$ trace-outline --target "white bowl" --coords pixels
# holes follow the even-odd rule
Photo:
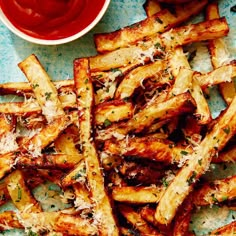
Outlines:
[[[0,6],[0,19],[5,25],[8,29],[21,38],[32,43],[44,45],[56,45],[68,43],[81,37],[91,30],[101,19],[105,13],[109,5],[110,1],[111,0],[105,0],[103,5],[101,9],[97,15],[86,27],[81,30],[70,36],[58,39],[42,39],[35,37],[31,36],[20,30],[16,27],[12,23],[4,13]],[[86,13],[89,14],[89,13],[90,12]],[[90,6],[93,7],[95,6]]]

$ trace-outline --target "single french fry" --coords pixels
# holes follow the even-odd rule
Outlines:
[[[131,119],[126,122],[112,125],[110,128],[103,130],[99,131],[97,139],[105,140],[110,138],[113,136],[119,139],[123,139],[129,132],[139,133],[145,128],[150,126],[156,119],[161,120],[168,119],[182,113],[193,111],[195,105],[194,101],[189,93],[183,93],[161,103],[158,102],[158,98],[149,105],[145,106],[142,110],[134,115]]]
[[[167,224],[171,222],[175,215],[177,208],[181,204],[192,189],[195,182],[208,169],[211,162],[213,156],[217,154],[225,145],[230,138],[235,134],[236,130],[236,119],[235,115],[236,109],[236,96],[231,104],[227,109],[221,116],[219,120],[215,125],[211,131],[207,134],[203,140],[199,145],[197,150],[191,154],[188,161],[185,166],[184,165],[175,178],[167,188],[160,201],[156,209],[155,218],[159,223],[163,224]]]
[[[168,50],[173,49],[178,46],[183,45],[201,40],[208,40],[217,38],[222,37],[227,35],[229,31],[229,28],[226,20],[223,16],[223,18],[206,21],[196,24],[184,26],[177,28],[175,28],[164,33],[160,36],[162,40],[163,45],[165,45],[167,51]]]
[[[228,63],[230,61],[230,57],[229,52],[225,43],[223,39],[219,38],[220,39],[214,39],[208,42],[208,45],[209,51],[211,55],[211,60],[213,67],[213,68],[217,68],[223,65]],[[229,81],[231,82],[226,82],[219,84],[219,88],[222,96],[226,103],[229,104],[232,100],[236,94],[236,89],[234,83],[234,81]],[[221,18],[220,17],[218,6],[218,3],[212,2],[214,3],[210,3],[207,7],[206,14],[206,19],[208,20]]]
[[[58,97],[58,95],[57,90],[51,81],[50,77],[48,75],[42,66],[37,58],[33,53],[32,55],[27,58],[23,61],[18,64],[19,67],[26,76],[30,83],[33,90],[38,103],[42,109],[42,112],[45,116],[48,122],[50,122],[54,119],[60,116],[64,116],[65,114],[61,103]]]
[[[152,186],[146,187],[136,187],[127,186],[123,187],[113,187],[112,192],[112,197],[115,201],[128,203],[135,204],[155,203],[157,203],[159,200],[163,191],[162,187],[156,187]]]
[[[94,38],[96,46],[96,48],[99,53],[103,53],[109,51],[116,50],[114,49],[125,47],[138,41],[143,39],[145,37],[150,36],[156,33],[163,32],[178,24],[182,22],[201,11],[208,2],[204,0],[199,1],[192,1],[184,6],[177,16],[172,15],[169,11],[165,9],[139,22],[134,25],[123,28],[120,30],[110,33],[96,34]]]
[[[203,184],[199,190],[194,191],[193,202],[195,205],[200,206],[215,204],[216,204],[223,201],[230,200],[234,199],[236,196],[236,176],[232,176],[224,179],[216,180],[212,182]]]
[[[7,186],[8,192],[12,200],[13,204],[17,207],[19,211],[30,212],[41,212],[42,210],[39,204],[30,192],[30,191],[25,184],[22,172],[18,170],[14,170],[7,178]]]
[[[147,15],[149,17],[155,14],[156,13],[161,11],[161,6],[159,2],[155,0],[146,0],[145,5],[144,3],[144,8]]]
[[[173,232],[173,236],[182,236],[186,235],[187,236],[189,233],[189,226],[191,218],[191,214],[193,209],[192,197],[194,197],[190,194],[185,200],[178,210],[174,220]]]
[[[93,88],[89,68],[89,63],[87,59],[83,58],[74,61],[74,77],[77,96],[78,108],[80,114],[79,121],[80,127],[80,131],[79,135],[82,146],[82,150],[85,160],[86,171],[86,175],[89,187],[94,204],[94,220],[98,217],[97,222],[100,234],[103,235],[117,235],[119,234],[114,217],[113,217],[111,205],[106,192],[104,185],[104,180],[101,171],[100,165],[98,160],[98,156],[92,136],[92,120],[93,116],[92,112],[93,98]],[[70,174],[76,172],[79,167],[75,167]],[[67,176],[62,180],[67,182],[69,181]]]
[[[182,153],[188,152],[189,151],[183,148],[175,147],[173,143],[169,142],[168,144],[164,142],[159,139],[151,137],[135,137],[133,138],[128,138],[121,140],[114,140],[110,139],[105,142],[104,150],[108,153],[110,153],[114,155],[118,155],[131,156],[139,158],[146,158],[152,160],[158,161],[162,161],[168,163],[172,163],[182,158]]]
[[[202,73],[194,73],[194,80],[195,78],[198,82],[201,88],[204,89],[213,85],[216,85],[225,82],[229,82],[233,79],[232,78],[236,76],[236,65],[234,62],[227,65],[224,65],[217,68],[210,72],[201,74]]]
[[[196,102],[196,111],[194,115],[198,121],[198,123],[202,125],[207,124],[212,120],[211,113],[207,102],[205,98],[202,90],[197,80],[193,79],[192,82],[192,87],[190,90],[191,95],[192,95]]]
[[[162,60],[158,60],[148,65],[141,66],[137,68],[132,70],[131,72],[127,74],[119,85],[116,91],[115,96],[116,99],[122,99],[130,97],[139,86],[143,87],[143,82],[148,79],[151,78],[156,78],[156,80],[158,80],[157,84],[165,84],[169,82],[169,77],[162,77],[161,72],[162,71],[166,68],[166,63]]]
[[[9,82],[1,84],[0,85],[0,94],[2,95],[6,95],[10,94],[28,97],[33,97],[34,95],[34,94],[31,87],[29,82]],[[56,88],[57,88],[58,92],[59,93],[60,93],[60,89],[66,88],[71,90],[74,84],[74,80],[70,79],[66,80],[54,81],[53,83]]]
[[[134,108],[133,104],[128,102],[124,102],[123,100],[113,100],[113,101],[102,103],[96,106],[94,111],[95,115],[95,119],[94,121],[96,125],[104,125],[105,127],[110,126],[112,122],[117,122],[122,120],[131,118],[134,112]]]
[[[124,217],[126,218],[129,223],[133,225],[142,235],[147,235],[145,236],[151,235],[162,236],[162,234],[157,230],[151,226],[144,220],[143,220],[141,216],[129,206],[125,205],[121,205],[120,207],[119,205],[119,210]]]
[[[209,234],[212,236],[219,235],[223,236],[227,236],[235,234],[236,228],[236,221],[232,221],[232,222],[226,225],[214,230]]]
[[[16,166],[20,168],[28,169],[32,168],[49,169],[72,169],[77,163],[78,165],[79,160],[77,160],[77,156],[65,154],[44,154],[35,158],[36,157],[20,156],[20,157],[17,161]]]

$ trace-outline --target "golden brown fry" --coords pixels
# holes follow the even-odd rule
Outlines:
[[[226,45],[223,39],[219,38],[220,39],[214,39],[210,41],[209,42],[208,46],[211,57],[213,68],[217,68],[229,62],[230,58],[228,50]],[[219,88],[222,96],[227,104],[229,104],[233,99],[236,94],[236,89],[233,81],[229,81],[231,82],[226,82],[219,84]],[[218,3],[214,2],[210,3],[207,7],[206,14],[206,18],[207,20],[216,19],[220,18],[218,6]]]
[[[189,226],[191,218],[191,215],[193,207],[192,199],[192,195],[190,194],[185,200],[178,210],[174,220],[173,232],[173,236],[189,236]]]
[[[158,222],[162,224],[167,224],[171,222],[175,215],[177,208],[181,204],[192,189],[195,182],[209,167],[213,156],[214,156],[224,147],[227,142],[236,132],[236,119],[235,115],[236,111],[236,96],[231,104],[227,109],[221,116],[217,124],[213,128],[205,137],[198,147],[196,151],[189,156],[189,160],[185,166],[180,170],[175,178],[168,187],[160,200],[156,210],[155,217]]]
[[[31,168],[48,169],[72,169],[77,163],[78,165],[79,160],[77,160],[77,157],[79,156],[71,156],[67,154],[44,154],[40,156],[39,155],[36,159],[35,157],[21,156],[20,157],[17,161],[16,165],[18,166],[16,167],[27,169]]]
[[[19,67],[23,72],[26,76],[30,83],[33,90],[38,103],[42,109],[42,112],[45,116],[48,122],[49,122],[60,116],[64,116],[65,114],[61,103],[59,99],[58,100],[58,95],[57,90],[51,81],[50,77],[48,75],[42,66],[37,58],[33,53],[32,55],[25,59],[25,60],[18,64]]]
[[[104,185],[104,181],[99,163],[95,145],[93,141],[92,126],[92,120],[93,116],[92,112],[93,98],[93,88],[90,74],[89,69],[89,63],[87,59],[78,59],[74,61],[74,77],[77,95],[78,109],[80,113],[79,121],[80,127],[80,133],[79,133],[82,150],[85,160],[86,171],[86,175],[92,199],[94,203],[94,220],[97,220],[97,224],[99,231],[101,235],[117,235],[119,234],[114,217],[113,217],[111,205],[106,192]],[[77,172],[78,168],[76,167],[69,175]],[[66,176],[63,181],[67,179]]]
[[[219,153],[219,156],[212,159],[214,160],[211,160],[215,163],[230,162],[234,163],[236,160],[236,148],[235,146],[231,146],[233,147],[229,147],[231,148],[227,150]]]
[[[115,96],[116,99],[122,99],[130,97],[139,86],[144,87],[143,82],[148,79],[153,78],[157,80],[156,84],[159,85],[165,84],[169,82],[169,77],[162,77],[162,73],[161,73],[167,66],[164,60],[158,60],[154,62],[147,65],[141,66],[137,68],[132,70],[131,72],[127,74],[119,85],[116,91]]]
[[[169,11],[165,9],[131,26],[126,27],[114,32],[110,33],[104,33],[95,35],[94,40],[95,40],[96,48],[99,53],[103,53],[109,51],[116,50],[114,49],[125,47],[138,41],[143,39],[145,37],[150,36],[156,33],[163,32],[178,24],[182,22],[201,11],[206,4],[207,4],[207,0],[203,0],[199,1],[192,1],[184,6],[177,16],[172,15]]]
[[[34,96],[32,89],[29,82],[10,82],[6,83],[0,84],[0,94],[3,95],[12,94],[21,96],[30,97]],[[65,88],[72,90],[72,86],[74,85],[74,80],[68,79],[68,80],[53,81],[54,86],[58,89],[58,93],[59,92]]]
[[[199,124],[204,125],[209,123],[212,119],[210,110],[207,102],[205,98],[202,90],[198,82],[198,81],[193,78],[192,83],[192,87],[190,90],[191,95],[192,95],[196,102],[197,107],[194,115],[198,121]]]
[[[154,203],[157,203],[159,200],[163,192],[163,188],[161,187],[152,186],[146,187],[136,187],[126,186],[124,187],[113,187],[112,192],[112,196],[114,200],[120,202],[124,202],[134,204]]]
[[[20,149],[24,152],[29,152],[33,157],[39,156],[43,148],[44,148],[54,141],[63,130],[69,126],[72,122],[71,118],[68,116],[63,116],[56,119],[49,124],[38,133],[24,143],[22,145]]]
[[[14,170],[7,178],[7,186],[8,192],[12,200],[13,204],[17,207],[19,211],[30,212],[41,212],[42,210],[39,204],[32,195],[30,191],[25,184],[25,183],[22,172],[18,170]]]
[[[119,139],[123,139],[128,133],[132,132],[137,133],[141,132],[145,128],[151,126],[154,121],[158,119],[159,120],[169,119],[170,118],[180,114],[190,112],[194,110],[195,103],[193,99],[189,93],[183,93],[161,103],[159,103],[158,98],[154,100],[151,104],[147,104],[142,110],[134,115],[131,119],[126,122],[112,125],[111,127],[105,130],[98,131],[98,139],[105,140],[110,138],[113,136]]]
[[[102,103],[96,106],[94,111],[95,115],[95,119],[94,121],[96,125],[104,125],[105,127],[110,126],[112,122],[117,122],[122,120],[131,118],[134,112],[134,108],[132,103],[126,102],[122,100],[113,100],[113,101]]]
[[[209,234],[212,236],[218,235],[225,236],[234,235],[236,231],[236,221],[232,221],[232,222],[226,225],[214,230]]]
[[[236,76],[236,63],[233,62],[229,64],[221,66],[217,68],[210,72],[201,74],[202,73],[196,73],[195,71],[194,77],[198,82],[202,89],[204,89],[213,85],[216,85],[225,82],[230,82],[232,78]]]
[[[223,16],[223,18],[210,20],[196,24],[184,26],[177,28],[172,29],[160,35],[163,45],[165,45],[167,51],[173,49],[178,46],[183,45],[201,40],[200,41],[213,39],[225,36],[229,33],[229,28],[226,20]]]
[[[149,17],[161,11],[161,7],[160,3],[156,0],[146,0],[145,5],[144,3],[144,8],[147,15]]]
[[[12,211],[4,211],[6,212],[1,212],[0,215],[0,229],[3,230],[14,229],[16,228],[21,229],[25,228],[23,226],[17,219],[16,213]]]
[[[152,225],[154,225],[158,230],[163,236],[168,235],[172,235],[173,228],[172,224],[166,225],[162,225],[156,222],[155,217],[154,219],[155,209],[151,208],[147,205],[141,209],[140,214],[143,219]]]
[[[193,199],[193,203],[198,206],[202,206],[207,205],[216,204],[223,201],[230,200],[234,199],[236,196],[236,176],[232,176],[225,179],[217,180],[214,181],[209,183],[204,183],[201,187],[201,188],[195,191],[194,194]]]
[[[119,205],[119,210],[121,213],[133,227],[139,231],[140,231],[141,234],[146,236],[151,235],[162,236],[162,234],[157,230],[151,226],[144,220],[141,218],[140,214],[135,211],[129,206],[125,205],[121,205],[120,207]]]
[[[129,138],[129,136],[127,140],[127,138],[122,140],[113,140],[111,139],[106,141],[104,149],[105,151],[114,155],[118,155],[131,156],[139,158],[145,158],[157,161],[162,161],[168,163],[172,163],[182,158],[182,152],[186,152],[188,151],[182,148],[176,147],[175,147],[173,143],[169,142],[170,143],[166,142],[166,143],[159,139],[151,137],[139,137]]]

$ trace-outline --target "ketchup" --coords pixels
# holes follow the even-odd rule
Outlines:
[[[91,23],[96,17],[103,6],[106,0],[0,0],[0,5],[4,13],[16,28],[29,35],[37,38],[44,39],[59,39],[70,36],[78,32],[83,29]]]

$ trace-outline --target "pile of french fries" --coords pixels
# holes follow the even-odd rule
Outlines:
[[[226,163],[236,160],[235,136],[236,132],[236,94],[232,78],[236,76],[236,62],[229,58],[222,59],[222,55],[227,55],[227,46],[222,38],[229,33],[229,27],[225,18],[219,16],[217,3],[204,0],[194,0],[184,5],[162,5],[154,0],[147,0],[145,7],[147,18],[135,24],[110,33],[96,34],[94,38],[98,55],[74,60],[74,79],[53,82],[46,72],[36,56],[32,54],[18,65],[29,82],[4,83],[0,85],[0,95],[14,94],[23,98],[22,102],[5,102],[0,104],[0,153],[0,177],[2,181],[0,187],[0,205],[12,200],[16,210],[0,212],[0,230],[5,230],[17,228],[22,229],[29,235],[102,235],[106,236],[127,235],[195,235],[188,229],[192,214],[198,207],[216,204],[229,206],[236,195],[236,175],[210,182],[205,181],[202,177],[209,169],[211,163]],[[45,211],[32,193],[33,189],[48,180],[62,188],[61,198],[70,206],[54,211]],[[192,43],[206,40],[214,69],[207,73],[194,71],[189,65],[188,56],[183,47]],[[217,118],[213,119],[204,94],[210,86],[218,86],[227,106]],[[211,235],[229,235],[236,232],[236,220],[209,233]],[[191,17],[205,11],[205,21],[195,24],[185,24]]]

